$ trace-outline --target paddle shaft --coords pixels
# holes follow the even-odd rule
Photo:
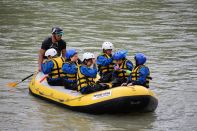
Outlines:
[[[12,87],[16,87],[16,86],[24,81],[34,75],[34,74],[35,73],[31,74],[21,80],[22,81],[16,82],[11,82],[7,84],[7,86]]]
[[[19,82],[18,81],[17,85],[22,82],[34,75],[35,74],[32,74],[24,78]]]
[[[22,79],[21,81],[23,81],[29,78],[34,75],[33,72],[32,74]]]

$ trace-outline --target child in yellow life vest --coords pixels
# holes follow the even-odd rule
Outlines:
[[[88,94],[94,92],[103,90],[108,88],[108,86],[103,86],[99,84],[96,84],[94,80],[96,78],[97,74],[97,70],[95,62],[95,57],[93,53],[90,53],[88,52],[83,54],[83,61],[81,65],[79,65],[77,75],[77,81],[78,91],[79,91],[83,94]],[[92,64],[93,66],[91,69]]]
[[[66,60],[62,57],[58,57],[57,55],[57,51],[55,49],[51,48],[52,49],[48,49],[45,53],[46,58],[47,56],[47,60],[43,63],[42,63],[41,67],[44,74],[48,74],[47,80],[50,85],[55,86],[63,86],[63,79],[65,76],[65,75],[62,70],[62,66],[65,61]]]
[[[127,51],[125,50],[120,50],[116,52],[115,53],[113,56],[113,58],[116,62],[114,66],[114,70],[113,75],[114,80],[112,82],[112,87],[120,86],[122,83],[126,82],[129,75],[133,68],[133,65],[131,61],[126,58],[127,54]]]
[[[149,82],[152,78],[150,76],[150,72],[148,67],[144,65],[146,61],[146,56],[142,53],[137,53],[134,58],[136,63],[136,65],[128,79],[127,83],[126,84],[124,83],[123,85],[127,85],[128,83],[128,86],[135,85],[141,85],[147,88],[149,88]]]
[[[101,77],[99,81],[100,82],[105,82],[103,83],[111,82],[112,80],[112,74],[114,70],[114,64],[112,54],[113,44],[110,42],[104,42],[102,46],[103,51],[97,58],[97,60],[98,70]]]

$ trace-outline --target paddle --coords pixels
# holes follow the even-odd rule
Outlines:
[[[6,85],[10,87],[15,87],[20,83],[21,83],[27,79],[34,75],[35,74],[32,74],[22,79],[21,81],[17,82],[11,82]]]
[[[45,76],[41,78],[40,83],[45,80],[48,76],[49,75],[43,75]]]

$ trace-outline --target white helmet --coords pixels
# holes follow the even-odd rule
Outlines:
[[[53,57],[54,56],[57,54],[57,51],[53,48],[49,49],[45,52],[45,55],[46,57],[51,56]]]
[[[95,58],[94,54],[89,52],[87,52],[83,54],[83,62],[86,58],[87,59]]]
[[[102,45],[102,49],[106,50],[109,49],[113,49],[113,44],[110,42],[104,42]]]

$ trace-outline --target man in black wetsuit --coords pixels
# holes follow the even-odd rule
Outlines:
[[[58,57],[59,56],[65,57],[66,49],[66,43],[63,39],[62,41],[62,36],[64,33],[62,29],[58,27],[54,27],[53,29],[52,27],[52,34],[51,36],[46,38],[42,43],[41,50],[40,48],[39,54],[38,67],[38,71],[41,71],[41,64],[42,64],[44,59],[46,59],[44,55],[46,50],[50,49],[48,48],[52,48],[56,49]]]

